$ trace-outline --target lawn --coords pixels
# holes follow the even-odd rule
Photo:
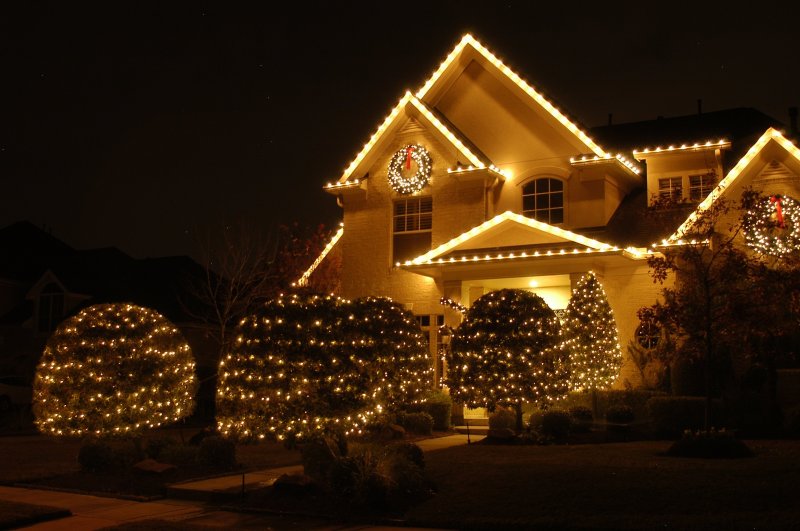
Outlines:
[[[409,525],[476,529],[797,529],[800,516],[796,495],[797,484],[800,479],[800,444],[793,441],[756,441],[748,443],[757,454],[755,458],[732,460],[704,460],[675,458],[657,455],[669,446],[668,442],[649,441],[613,444],[565,446],[503,446],[477,445],[458,447],[426,454],[428,472],[439,488],[436,496],[411,509],[407,516]]]
[[[60,508],[0,500],[0,529],[12,529],[29,525],[39,522],[65,517],[71,515],[70,511]]]

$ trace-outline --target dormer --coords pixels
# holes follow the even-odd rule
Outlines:
[[[652,205],[657,200],[672,200],[678,202],[700,203],[716,187],[723,175],[723,151],[730,149],[731,143],[725,138],[698,142],[647,147],[633,152],[635,159],[647,163],[647,187],[648,205]]]

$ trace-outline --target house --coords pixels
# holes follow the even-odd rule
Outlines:
[[[205,270],[187,256],[135,259],[115,248],[77,250],[30,223],[22,221],[0,229],[0,374],[19,376],[30,382],[50,334],[66,318],[93,304],[116,302],[129,302],[154,309],[176,324],[189,343],[196,358],[199,379],[208,381],[201,389],[207,403],[213,403],[214,391],[210,377],[216,373],[217,353],[202,322],[198,321],[188,309],[192,305],[187,288],[193,278],[205,278]]]
[[[768,193],[800,198],[800,151],[779,129],[780,123],[753,109],[738,109],[587,129],[553,103],[473,37],[466,35],[422,87],[403,96],[338,178],[323,187],[341,205],[344,225],[299,283],[307,283],[317,265],[335,254],[341,261],[341,296],[349,298],[371,295],[392,297],[411,310],[427,333],[438,379],[442,374],[440,324],[456,326],[462,317],[458,307],[467,306],[488,291],[501,288],[523,288],[537,293],[556,311],[566,308],[573,287],[585,272],[593,270],[603,285],[616,318],[621,348],[637,338],[637,309],[655,302],[660,288],[650,277],[646,257],[659,249],[653,243],[679,241],[695,213],[722,196],[734,197],[747,185]],[[659,196],[676,199],[681,206],[658,218],[644,215]],[[640,379],[631,361],[626,359],[616,386],[637,385]],[[796,109],[791,127],[796,134]]]

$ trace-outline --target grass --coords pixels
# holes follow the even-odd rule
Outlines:
[[[36,523],[54,519],[66,517],[71,515],[70,511],[65,509],[17,502],[12,502],[0,500],[0,529],[12,529],[31,525]]]
[[[743,460],[710,460],[682,459],[658,455],[669,447],[669,442],[648,441],[616,444],[567,446],[505,446],[475,445],[432,452],[426,455],[428,473],[438,487],[438,495],[409,510],[408,525],[470,529],[754,529],[796,529],[800,514],[796,501],[795,485],[800,474],[800,445],[792,441],[760,441],[749,443],[757,457]]]

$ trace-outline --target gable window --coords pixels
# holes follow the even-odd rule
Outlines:
[[[53,331],[62,319],[64,308],[64,294],[57,284],[51,282],[44,287],[39,295],[38,310],[37,329],[42,332],[48,332]]]
[[[716,175],[712,173],[697,175],[689,175],[689,196],[692,201],[702,201],[713,189],[717,185]]]
[[[680,201],[683,196],[683,190],[682,177],[670,177],[668,178],[660,178],[658,182],[658,194],[661,199],[670,199],[674,201]]]
[[[401,262],[412,259],[430,250],[431,242],[432,218],[432,197],[414,197],[406,198],[395,201],[393,215],[393,262]]]
[[[553,224],[564,223],[564,199],[563,182],[557,179],[549,178],[539,178],[524,185],[522,189],[523,215],[544,223]]]

